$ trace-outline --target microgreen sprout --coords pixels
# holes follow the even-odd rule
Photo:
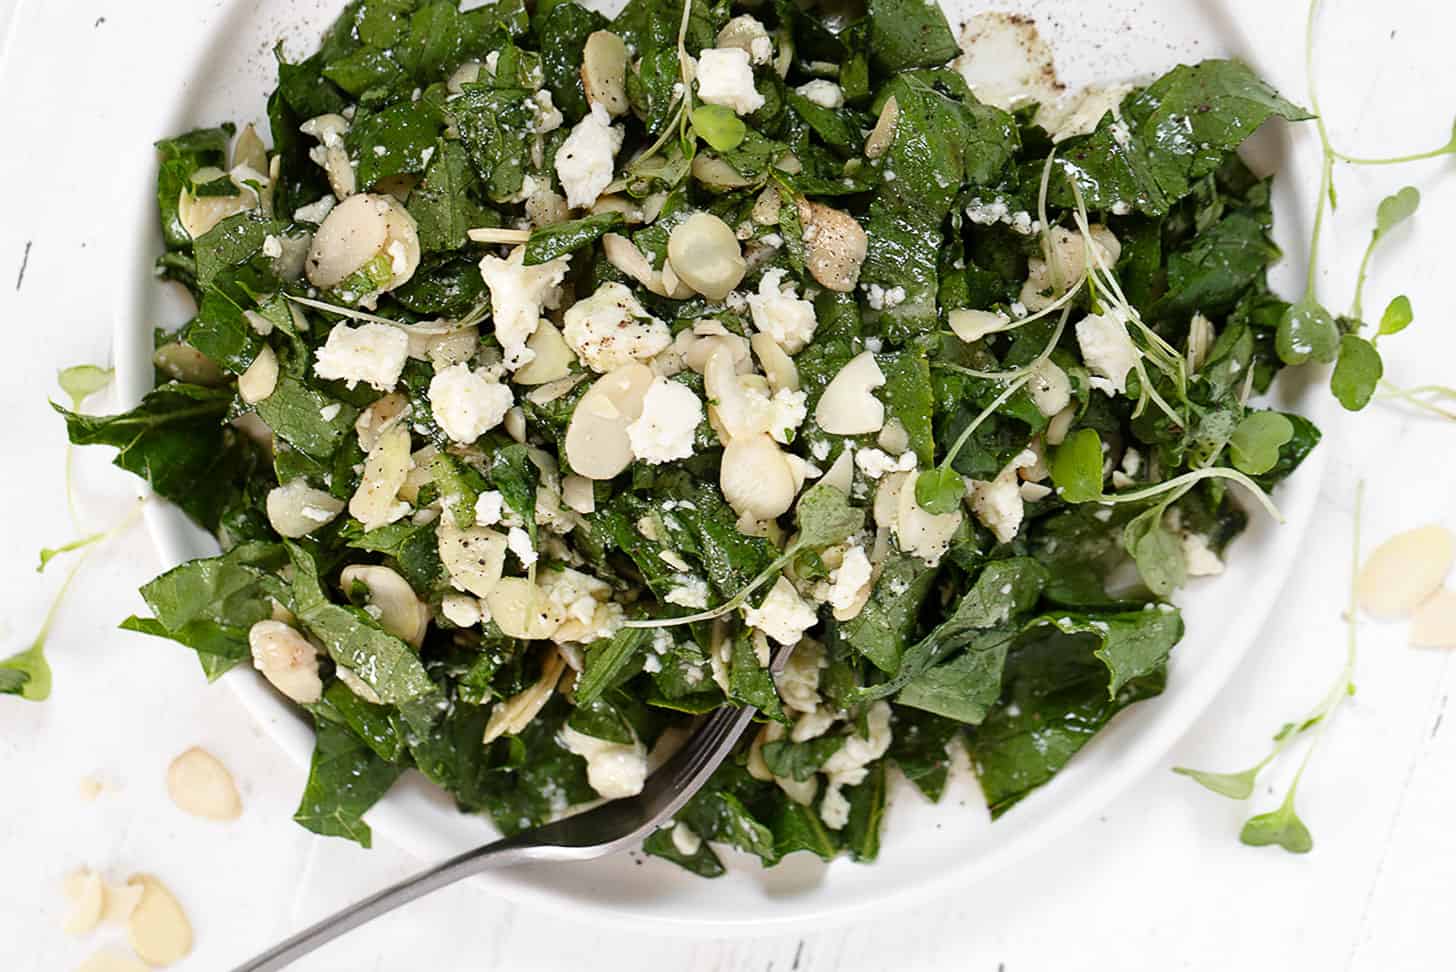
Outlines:
[[[1310,730],[1317,730],[1291,781],[1285,797],[1274,810],[1248,818],[1240,833],[1241,842],[1251,846],[1277,845],[1292,853],[1306,853],[1313,848],[1313,838],[1294,808],[1297,789],[1319,743],[1341,703],[1355,691],[1353,679],[1357,656],[1358,607],[1356,597],[1356,585],[1358,577],[1364,486],[1363,482],[1357,484],[1352,532],[1352,546],[1349,600],[1345,613],[1346,647],[1344,664],[1326,693],[1312,709],[1298,721],[1285,724],[1274,737],[1271,751],[1257,763],[1242,772],[1221,773],[1175,767],[1174,772],[1188,777],[1213,792],[1232,799],[1243,800],[1252,796],[1258,776],[1280,756],[1294,740]]]

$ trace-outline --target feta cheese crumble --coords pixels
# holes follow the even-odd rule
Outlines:
[[[674,578],[674,585],[664,597],[665,602],[692,609],[702,609],[708,606],[708,583],[702,578],[681,575]]]
[[[798,298],[794,284],[783,285],[786,273],[783,269],[773,269],[763,274],[757,294],[751,294],[746,297],[756,329],[769,335],[789,354],[798,354],[811,341],[817,325],[813,304],[809,301]]]
[[[522,527],[514,526],[509,528],[507,536],[507,547],[520,561],[523,567],[529,567],[536,563],[538,556],[526,531]]]
[[[1076,335],[1085,363],[1094,376],[1090,379],[1091,386],[1111,396],[1125,393],[1127,376],[1137,362],[1137,351],[1128,333],[1125,318],[1115,310],[1096,315],[1089,315],[1076,325]]]
[[[503,495],[498,490],[489,490],[478,494],[474,507],[475,516],[477,525],[484,526],[489,526],[499,523],[502,518],[504,503]]]
[[[840,566],[830,572],[827,600],[831,607],[838,611],[848,610],[852,607],[863,589],[870,581],[873,570],[872,566],[862,546],[853,544],[845,552]]]
[[[912,452],[905,452],[896,457],[876,448],[862,448],[855,453],[855,463],[863,474],[870,479],[878,479],[890,472],[913,470],[916,466],[918,457]]]
[[[702,50],[697,69],[698,96],[706,103],[730,108],[738,115],[750,114],[764,105],[764,99],[755,88],[749,53],[739,48],[712,48]]]
[[[537,329],[544,307],[557,307],[561,297],[560,285],[569,267],[569,255],[534,266],[524,266],[525,246],[515,247],[505,261],[494,255],[485,256],[480,263],[481,275],[490,292],[495,336],[502,347],[506,368],[513,370],[531,361],[536,356],[525,344]]]
[[[466,363],[460,363],[438,372],[431,380],[427,393],[435,421],[452,440],[465,444],[472,443],[486,432],[500,424],[514,403],[510,388],[481,371],[472,371]]]
[[[651,358],[671,346],[672,336],[668,325],[649,314],[629,288],[617,282],[603,283],[590,297],[571,306],[564,315],[563,336],[569,346],[588,367],[599,373],[606,373],[637,360]]]
[[[695,431],[704,418],[703,406],[695,393],[684,384],[660,376],[654,379],[644,398],[640,417],[627,426],[626,430],[633,452],[637,459],[654,465],[689,458],[693,453]]]
[[[775,641],[785,645],[795,645],[802,637],[804,632],[817,622],[816,611],[802,599],[793,585],[786,577],[780,577],[760,607],[745,609],[745,620],[749,626],[762,631]]]
[[[842,107],[845,102],[843,91],[839,85],[832,81],[821,79],[815,79],[804,84],[795,89],[797,94],[816,105],[828,109],[837,109]]]
[[[568,750],[586,760],[588,782],[599,796],[610,800],[632,796],[641,792],[647,775],[646,748],[640,741],[635,738],[632,744],[617,743],[591,736],[564,725],[558,736],[558,741]]]
[[[343,380],[351,390],[361,381],[382,392],[392,391],[397,383],[408,356],[408,336],[400,329],[386,324],[367,322],[356,327],[341,323],[334,326],[324,345],[316,350],[314,370],[319,377],[331,380]]]
[[[621,127],[612,125],[610,116],[601,103],[592,105],[592,111],[576,124],[558,150],[555,159],[555,170],[566,193],[568,205],[573,208],[587,207],[595,203],[601,193],[612,181],[616,155],[622,144],[624,133]]]

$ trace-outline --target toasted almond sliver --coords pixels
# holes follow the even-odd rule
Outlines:
[[[232,776],[225,766],[209,752],[194,746],[176,757],[168,767],[167,784],[169,796],[178,808],[189,814],[211,820],[234,820],[241,814],[241,802]]]
[[[1409,642],[1413,647],[1456,648],[1456,591],[1441,590],[1422,604],[1416,611],[1412,619],[1409,635]]]
[[[1456,539],[1451,532],[1440,526],[1426,526],[1398,534],[1381,544],[1366,561],[1357,578],[1357,595],[1361,608],[1371,615],[1382,617],[1406,617],[1438,590],[1456,558]]]
[[[94,776],[86,776],[81,779],[78,785],[78,792],[82,799],[89,802],[98,798],[105,789],[105,784]]]
[[[141,874],[130,877],[127,884],[142,888],[142,894],[128,920],[128,935],[131,946],[138,956],[152,966],[166,966],[178,961],[191,951],[193,940],[192,928],[179,903],[163,884],[154,876]]]
[[[140,960],[112,948],[103,948],[92,955],[78,967],[77,972],[150,972],[149,967]]]
[[[104,905],[104,886],[99,876],[94,872],[87,870],[76,874],[67,879],[66,892],[73,902],[72,907],[65,920],[63,928],[66,934],[78,937],[89,933],[100,923]]]

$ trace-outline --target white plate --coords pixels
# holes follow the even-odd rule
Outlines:
[[[524,867],[480,878],[486,888],[512,899],[540,903],[588,920],[650,924],[657,929],[723,935],[781,931],[787,923],[840,921],[863,909],[936,895],[985,877],[1085,821],[1134,780],[1154,767],[1219,690],[1252,643],[1291,566],[1318,492],[1324,452],[1319,451],[1276,497],[1288,520],[1282,527],[1258,516],[1233,549],[1228,571],[1185,595],[1188,636],[1174,653],[1167,692],[1124,712],[1049,783],[992,826],[970,774],[960,773],[939,805],[930,806],[904,783],[893,793],[880,859],[873,867],[797,854],[775,870],[762,870],[753,859],[729,853],[730,873],[714,881],[699,880],[665,862],[635,854],[587,864]],[[157,100],[178,99],[153,138],[228,119],[265,126],[264,99],[273,82],[272,43],[281,36],[294,56],[310,49],[343,0],[235,0],[221,16],[181,4],[158,25],[181,55],[171,89],[154,92]],[[1011,9],[1036,17],[1055,49],[1062,78],[1073,84],[1148,76],[1182,61],[1235,54],[1259,67],[1259,57],[1218,3],[1180,0],[1098,2],[1051,0],[991,3],[948,0],[952,23],[985,9]],[[151,265],[159,249],[149,159],[136,159],[133,237],[123,243],[124,281],[116,334],[117,381],[125,402],[135,402],[151,387],[150,328],[154,322],[180,322],[188,316],[173,290],[153,283]],[[493,835],[484,819],[457,813],[450,801],[415,775],[403,781],[367,818],[381,835],[426,860],[436,860],[486,841]],[[1250,157],[1258,169],[1281,169],[1275,201],[1279,239],[1289,257],[1275,279],[1288,291],[1304,248],[1305,226],[1293,188],[1310,183],[1311,158],[1296,158],[1283,128],[1262,131]],[[280,746],[302,764],[308,763],[313,732],[249,670],[239,669],[227,681]],[[217,553],[215,543],[169,506],[149,505],[147,520],[167,564]],[[1285,388],[1282,401],[1329,426],[1333,411],[1323,390]]]

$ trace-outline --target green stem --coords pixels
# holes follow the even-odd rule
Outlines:
[[[1235,482],[1243,486],[1252,493],[1269,514],[1282,523],[1283,516],[1262,488],[1245,474],[1225,467],[1204,467],[1186,473],[1158,484],[1141,489],[1113,494],[1105,494],[1095,501],[1105,505],[1115,505],[1146,500],[1203,480],[1221,478]]]
[[[962,447],[981,424],[1014,394],[1030,380],[1029,373],[1014,381],[975,418],[967,426],[958,436],[947,455],[940,465],[946,468],[951,468]]]
[[[1368,268],[1381,235],[1377,232],[1372,234],[1371,239],[1364,252],[1357,274],[1357,282],[1352,302],[1350,316],[1355,320],[1360,322],[1363,318],[1363,293],[1368,274]]]
[[[717,607],[689,615],[657,619],[625,620],[622,627],[652,629],[678,626],[712,620],[728,614],[744,605],[751,594],[769,580],[775,577],[802,549],[792,543],[776,560],[730,599]]]
[[[1456,154],[1456,138],[1442,147],[1428,151],[1404,156],[1380,158],[1370,158],[1351,156],[1330,147],[1330,154],[1339,160],[1349,164],[1365,166],[1378,166],[1402,164],[1447,156]]]
[[[1314,42],[1315,26],[1320,0],[1310,0],[1306,21],[1305,43],[1306,76],[1308,92],[1322,146],[1321,179],[1310,246],[1305,299],[1310,302],[1317,302],[1317,279],[1319,246],[1323,228],[1326,204],[1331,187],[1333,175],[1333,151],[1319,101],[1314,62]]]

